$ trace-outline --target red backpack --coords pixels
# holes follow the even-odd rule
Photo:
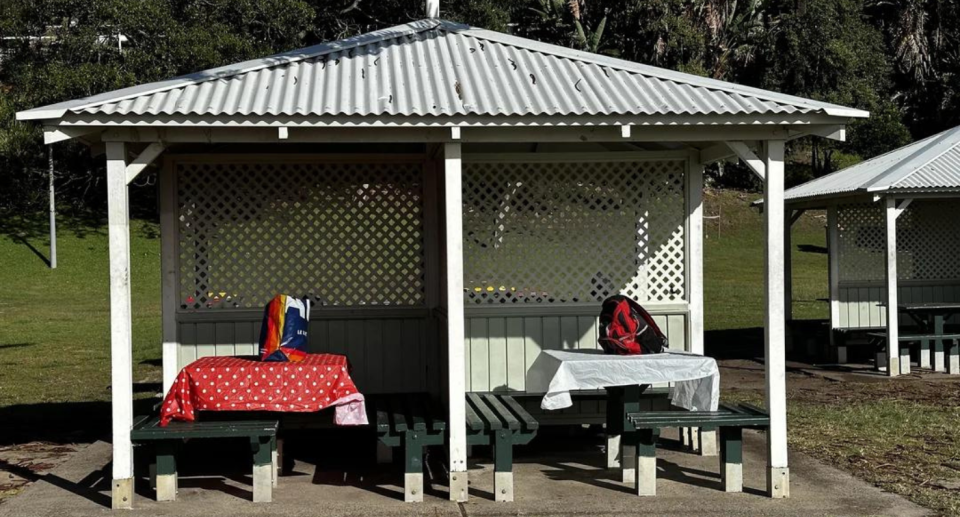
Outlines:
[[[654,354],[663,352],[668,346],[668,341],[651,316],[642,306],[628,297],[621,295],[616,295],[608,298],[603,302],[599,319],[600,331],[599,343],[607,354],[624,355]]]

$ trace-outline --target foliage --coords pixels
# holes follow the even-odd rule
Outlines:
[[[940,0],[451,0],[441,4],[442,17],[521,36],[662,67],[870,110],[875,116],[850,124],[846,144],[811,137],[790,145],[788,173],[797,180],[818,176],[836,169],[843,162],[870,157],[960,122],[960,3]],[[15,111],[206,69],[423,18],[423,2],[417,0],[112,0],[4,0],[0,10],[0,208],[39,208],[44,202],[46,186],[46,154],[38,127],[13,121]],[[56,145],[58,199],[77,207],[102,207],[102,159],[92,159],[83,144],[68,143]],[[734,166],[715,176],[718,185],[749,186],[753,181],[743,168]]]

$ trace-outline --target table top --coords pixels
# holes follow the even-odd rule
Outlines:
[[[198,410],[211,411],[251,411],[312,412],[335,406],[338,410],[336,419],[339,424],[355,417],[365,422],[364,400],[349,375],[347,358],[341,355],[327,354],[307,354],[301,362],[263,362],[256,359],[237,357],[205,357],[185,366],[177,376],[161,407],[161,425],[165,426],[171,420],[194,421]],[[341,414],[341,407],[352,404],[347,413]]]
[[[675,351],[657,354],[629,355],[609,355],[600,350],[543,350],[528,371],[526,388],[528,392],[546,393],[540,407],[544,409],[558,409],[573,405],[569,392],[576,390],[590,390],[620,386],[673,383],[671,398],[674,404],[692,410],[715,410],[719,401],[719,370],[715,359],[700,355]]]

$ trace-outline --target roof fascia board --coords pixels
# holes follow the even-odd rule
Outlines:
[[[793,137],[800,136],[799,131],[810,131],[813,126],[836,123],[828,117],[816,114],[756,115],[674,115],[670,116],[574,115],[479,116],[475,115],[449,116],[324,116],[320,117],[260,116],[216,116],[182,115],[144,116],[71,114],[50,127],[82,127],[87,126],[110,127],[132,126],[149,127],[390,127],[546,127],[581,126],[684,127],[774,126],[789,127],[799,132]]]
[[[101,137],[103,141],[187,143],[278,143],[276,128],[266,127],[228,128],[185,128],[117,127],[106,128]],[[471,127],[462,128],[460,142],[625,142],[618,126],[602,127]],[[290,127],[284,143],[349,142],[451,142],[451,131],[445,127],[420,127],[298,128]],[[718,142],[728,138],[743,140],[787,139],[787,131],[777,126],[687,127],[635,127],[629,140],[635,142]]]

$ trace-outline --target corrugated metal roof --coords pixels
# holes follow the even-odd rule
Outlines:
[[[878,193],[923,190],[932,191],[960,190],[960,126],[929,137],[790,189],[785,192],[785,199],[789,201],[801,201],[836,195],[862,193]]]
[[[375,115],[430,116],[483,115],[730,115],[825,114],[844,118],[866,116],[867,112],[633,63],[440,20],[425,20],[262,59],[17,113],[19,119],[58,119],[68,113],[143,116],[366,116]]]

